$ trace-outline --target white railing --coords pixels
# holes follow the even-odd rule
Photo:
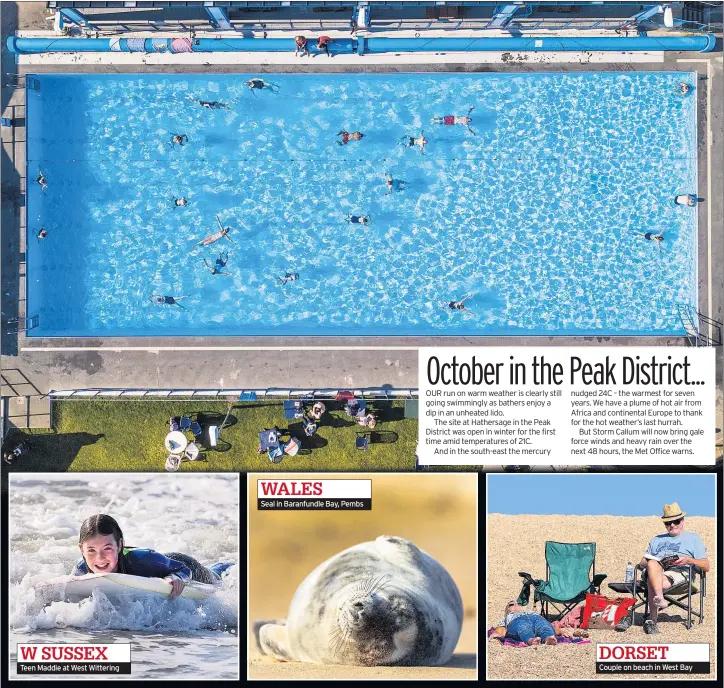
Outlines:
[[[221,398],[227,400],[231,398],[238,401],[273,398],[333,399],[341,392],[352,392],[357,398],[388,400],[418,398],[418,389],[355,388],[317,389],[268,388],[262,389],[185,390],[173,389],[152,390],[148,389],[95,389],[53,390],[47,395],[54,399],[109,398],[138,398],[163,399],[183,397],[196,399],[201,398]]]

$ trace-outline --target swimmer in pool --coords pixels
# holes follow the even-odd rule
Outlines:
[[[84,576],[89,574],[120,573],[151,578],[164,578],[172,587],[168,600],[173,600],[179,596],[188,582],[192,581],[208,584],[220,583],[222,574],[233,564],[227,563],[219,563],[207,568],[189,555],[173,552],[164,554],[152,550],[125,546],[123,534],[116,520],[106,514],[96,514],[85,519],[80,529],[79,544],[81,555],[72,572],[71,576]]]
[[[40,185],[43,190],[47,189],[47,183],[42,171],[39,171],[39,175],[36,180],[36,182]]]
[[[679,82],[676,86],[676,93],[682,96],[686,95],[690,92],[692,87],[688,84],[684,82]]]
[[[643,236],[645,240],[654,241],[659,251],[661,250],[661,244],[664,240],[663,234],[664,230],[663,230],[657,234],[653,232],[638,232]]]
[[[356,216],[348,213],[346,220],[353,224],[358,224],[367,225],[369,222],[369,216]]]
[[[277,85],[267,82],[260,78],[253,78],[248,81],[244,83],[251,91],[268,89],[273,93],[278,93],[279,88]]]
[[[226,272],[222,272],[228,261],[228,252],[220,253],[216,260],[214,265],[210,265],[206,259],[202,259],[207,268],[209,269],[212,275],[229,275],[232,273]]]
[[[36,236],[37,236],[38,241],[39,240],[46,238],[48,234],[48,232],[45,228],[41,228]]]
[[[174,203],[175,207],[182,207],[188,205],[188,202],[186,198],[180,197],[182,198],[174,198]]]
[[[460,124],[465,125],[469,131],[475,135],[475,133],[470,126],[473,119],[469,116],[475,106],[471,106],[466,116],[455,116],[451,115],[438,117],[433,118],[432,123],[435,124],[441,124],[445,126],[450,126]]]
[[[176,305],[183,309],[183,306],[177,302],[182,299],[187,298],[187,296],[174,296],[152,295],[149,299],[156,305]]]
[[[387,172],[386,177],[386,185],[388,194],[392,194],[395,189],[399,191],[404,190],[405,186],[403,181],[399,180],[395,180],[391,174]]]
[[[336,136],[342,136],[341,141],[337,141],[338,145],[346,145],[350,141],[357,141],[361,140],[364,136],[364,134],[357,132],[350,133],[345,130],[341,130]]]
[[[184,133],[179,135],[173,135],[170,144],[173,147],[176,143],[180,146],[184,145],[188,142],[188,138]]]
[[[196,102],[203,107],[209,109],[229,109],[228,105],[225,104],[218,101],[208,101],[196,100],[193,102]]]
[[[404,142],[406,147],[412,147],[418,145],[420,146],[420,150],[424,155],[424,148],[428,141],[424,136],[424,132],[421,131],[420,136],[416,138],[417,137],[411,136],[407,136],[403,137],[402,141]]]
[[[290,273],[286,272],[283,278],[278,278],[282,286],[286,284],[289,281],[294,281],[298,279],[300,274],[296,273]]]
[[[461,311],[472,312],[468,310],[470,309],[466,309],[463,303],[473,295],[469,294],[459,301],[452,301],[448,303],[448,308],[452,309],[463,310]]]

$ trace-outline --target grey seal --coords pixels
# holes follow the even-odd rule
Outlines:
[[[382,536],[371,542],[365,542],[342,551],[321,564],[305,578],[293,597],[286,620],[260,621],[255,623],[254,631],[260,651],[282,661],[296,661],[320,664],[340,664],[370,666],[436,666],[445,664],[451,657],[461,633],[463,608],[459,591],[450,575],[440,563],[409,541],[399,537]]]

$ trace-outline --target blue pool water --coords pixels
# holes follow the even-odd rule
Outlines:
[[[676,306],[696,304],[696,211],[673,205],[676,194],[696,193],[696,95],[678,96],[674,87],[681,79],[695,86],[695,73],[532,74],[266,75],[280,92],[252,92],[243,84],[251,75],[37,75],[38,89],[27,92],[28,199],[27,312],[40,318],[31,336],[250,335],[457,335],[672,334],[682,332]],[[433,125],[433,116],[464,115],[473,104],[473,135],[463,126]],[[194,245],[218,229],[215,215],[232,228],[229,237],[207,247]],[[429,142],[424,153],[403,146],[400,137],[423,130]],[[334,134],[343,129],[365,133],[363,140],[338,146]],[[212,275],[206,265],[228,250],[227,275]],[[152,304],[152,294],[186,296],[178,306]],[[384,176],[388,172],[406,184],[388,195]],[[346,223],[346,213],[371,216],[368,227]],[[193,99],[224,102],[229,110],[206,110]],[[448,303],[470,294],[467,313],[448,308]],[[643,233],[665,231],[661,251]],[[170,137],[178,133],[189,137],[186,146],[170,146]],[[278,277],[297,272],[300,278],[282,285]],[[187,197],[187,207],[174,207],[174,197]],[[48,189],[34,182],[42,169]],[[35,238],[41,226],[49,232],[45,240]]]

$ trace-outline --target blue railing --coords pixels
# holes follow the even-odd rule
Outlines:
[[[716,40],[713,34],[691,36],[624,36],[539,38],[533,37],[458,38],[454,37],[404,38],[377,38],[337,39],[331,50],[336,54],[353,54],[409,52],[497,52],[501,51],[530,52],[588,52],[685,51],[708,52],[714,49]],[[34,54],[50,52],[130,52],[153,53],[267,52],[294,52],[295,45],[292,38],[130,38],[106,38],[102,39],[80,38],[23,38],[11,36],[7,39],[8,51],[17,54]],[[310,41],[310,51],[319,52],[314,44]]]

